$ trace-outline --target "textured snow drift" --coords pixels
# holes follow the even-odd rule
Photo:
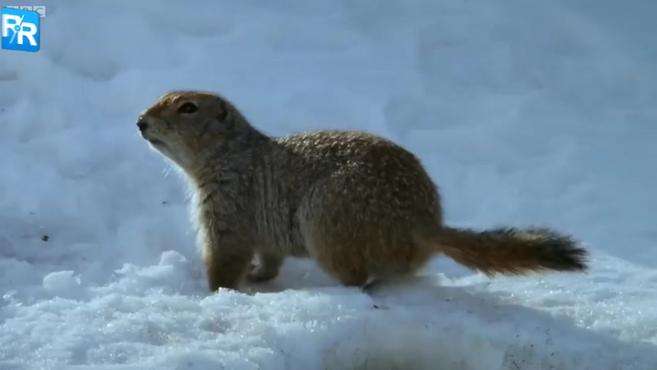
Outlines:
[[[283,1],[275,5],[252,1],[175,3],[143,2],[47,2],[40,53],[0,52],[0,369],[212,369],[343,369],[657,369],[657,230],[655,226],[657,175],[651,169],[657,156],[657,54],[654,4],[580,0],[525,3],[521,1],[385,1]],[[441,187],[448,224],[472,227],[545,225],[576,235],[593,252],[590,273],[487,279],[438,258],[418,278],[380,286],[368,293],[339,286],[309,261],[288,260],[279,278],[267,284],[209,295],[188,216],[186,187],[159,156],[150,151],[135,130],[136,115],[164,91],[182,88],[217,91],[232,99],[261,130],[274,135],[319,128],[362,129],[390,137],[416,153]]]
[[[263,286],[244,288],[250,294],[227,291],[208,296],[191,263],[176,251],[164,252],[157,265],[142,267],[127,265],[116,271],[116,278],[105,286],[88,286],[66,272],[51,273],[43,279],[46,298],[27,306],[6,293],[2,302],[5,320],[1,327],[0,344],[3,367],[12,368],[27,364],[42,368],[48,367],[121,364],[118,368],[235,369],[338,368],[507,369],[648,369],[657,366],[655,354],[657,313],[651,309],[657,295],[650,287],[657,279],[657,273],[632,267],[608,257],[593,260],[596,267],[587,277],[565,275],[528,279],[501,279],[492,283],[479,276],[451,279],[434,274],[377,287],[368,295],[357,289],[338,287],[329,279],[315,272],[316,267],[309,263],[290,260],[279,279]]]

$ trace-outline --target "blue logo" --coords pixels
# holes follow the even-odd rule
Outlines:
[[[1,12],[1,23],[2,49],[27,51],[30,52],[37,52],[40,48],[40,18],[37,12],[20,9],[8,8],[3,8]]]

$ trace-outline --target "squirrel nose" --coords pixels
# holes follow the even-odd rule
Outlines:
[[[145,118],[140,118],[137,123],[137,125],[140,131],[143,131],[147,129],[148,125],[148,123],[143,119]]]

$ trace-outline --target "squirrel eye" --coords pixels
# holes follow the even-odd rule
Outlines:
[[[186,102],[178,108],[177,112],[179,113],[188,114],[196,112],[198,109],[198,108],[194,103],[190,102]]]

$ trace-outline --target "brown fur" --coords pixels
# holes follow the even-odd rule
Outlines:
[[[548,230],[519,231],[512,229],[477,232],[443,227],[439,196],[435,186],[417,159],[409,152],[389,141],[366,133],[327,131],[301,134],[280,138],[271,138],[259,132],[225,99],[214,94],[194,92],[173,92],[165,95],[141,116],[142,135],[158,150],[182,168],[194,185],[203,251],[210,288],[215,291],[218,287],[235,288],[245,273],[252,282],[275,278],[285,255],[314,257],[319,265],[346,285],[362,286],[369,280],[409,274],[421,267],[431,256],[442,252],[469,267],[491,274],[498,272],[516,274],[537,270],[583,270],[585,253],[570,239]],[[184,104],[191,104],[199,109],[194,112],[179,111]],[[253,256],[261,260],[258,268],[248,271]]]

